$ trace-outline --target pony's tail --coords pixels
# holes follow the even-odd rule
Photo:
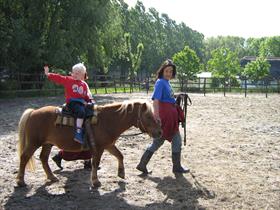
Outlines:
[[[18,133],[19,137],[17,150],[19,158],[20,161],[20,159],[22,154],[25,149],[28,145],[28,137],[27,133],[25,129],[26,123],[34,109],[26,109],[22,115],[19,122],[18,129]],[[27,164],[27,168],[32,171],[36,170],[35,169],[35,163],[33,155],[32,156],[29,160]]]

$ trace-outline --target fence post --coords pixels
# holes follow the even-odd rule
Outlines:
[[[113,76],[114,81],[115,93],[117,93],[116,83],[115,76]]]
[[[215,79],[217,78],[212,78],[211,81],[212,84],[211,84],[213,88],[215,94],[216,88],[215,82],[213,85],[213,81],[216,81],[214,82],[218,81],[218,85],[217,85],[219,89],[220,85],[220,80]]]
[[[105,90],[105,94],[109,93],[107,91],[108,77],[105,75],[104,74],[105,82],[104,86]]]
[[[123,80],[123,83],[124,93],[126,93],[125,82],[125,80]]]
[[[20,76],[20,72],[18,72],[17,75],[17,82],[18,86],[17,89],[20,90],[15,92],[17,93],[15,94],[17,98],[18,96],[18,92],[21,90],[21,81],[19,80],[21,80]]]
[[[95,94],[97,94],[97,75],[94,75],[94,84]]]
[[[54,84],[55,96],[57,96],[58,95],[57,90],[57,86],[58,85]]]
[[[278,78],[277,80],[277,84],[278,94],[280,94],[280,80]]]
[[[204,82],[203,87],[204,96],[206,96],[206,78],[204,78]]]
[[[265,79],[265,83],[266,95],[266,99],[268,96],[268,81],[269,80]]]
[[[147,95],[149,93],[150,85],[150,77],[148,77],[147,92]]]
[[[139,79],[138,83],[139,89],[139,93],[141,90],[141,83]]]
[[[245,77],[245,99],[247,96],[247,77]]]
[[[226,78],[224,78],[224,98],[226,95]]]
[[[201,80],[200,82],[201,78],[198,78],[198,88],[199,94],[201,91]],[[196,85],[197,83],[197,82],[195,83]]]
[[[228,82],[229,86],[229,91],[231,94],[231,87],[232,89],[231,85],[231,81],[232,81],[230,77],[229,79],[229,84]]]

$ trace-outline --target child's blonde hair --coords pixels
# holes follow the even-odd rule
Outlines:
[[[86,68],[83,63],[77,63],[79,64],[75,64],[72,68],[72,71],[79,71],[84,74],[86,73]]]
[[[79,64],[75,64],[72,68],[72,72],[77,71],[78,71],[84,74],[85,75],[84,78],[85,80],[88,79],[87,74],[86,68],[84,64],[82,63],[77,63]]]

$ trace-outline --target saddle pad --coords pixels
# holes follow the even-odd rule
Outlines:
[[[75,118],[71,116],[67,115],[63,115],[62,113],[62,109],[61,107],[57,107],[55,111],[56,115],[57,113],[57,119],[56,117],[55,124],[56,126],[60,125],[74,127],[75,125]],[[91,118],[91,124],[96,125],[98,121],[98,106],[96,105],[94,105],[93,110],[94,110],[94,114]]]

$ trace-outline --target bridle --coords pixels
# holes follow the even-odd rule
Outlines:
[[[142,105],[141,105],[138,111],[137,123],[137,127],[143,132],[141,133],[148,133],[147,130],[143,124],[143,123],[141,119],[141,111]]]
[[[142,105],[141,105],[138,111],[137,122],[137,123],[136,127],[140,129],[142,131],[140,132],[132,134],[122,135],[120,136],[122,137],[127,137],[136,136],[140,135],[144,133],[148,133],[147,130],[143,124],[143,123],[141,119],[141,113]]]

